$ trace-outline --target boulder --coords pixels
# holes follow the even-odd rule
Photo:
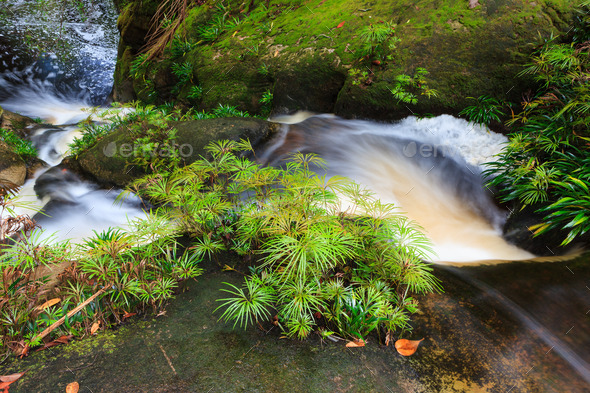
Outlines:
[[[181,165],[188,165],[202,156],[206,156],[205,146],[212,141],[223,139],[235,140],[249,139],[255,148],[261,146],[277,132],[279,125],[256,118],[218,118],[178,122],[173,124],[177,131],[176,142],[181,159]],[[136,166],[131,163],[133,158],[133,142],[124,129],[120,129],[103,138],[93,147],[75,158],[71,157],[63,163],[70,168],[96,181],[102,186],[111,186],[124,187],[134,180],[146,174],[145,169]]]
[[[0,128],[6,129],[12,131],[22,138],[28,138],[28,136],[32,134],[39,125],[39,124],[32,119],[26,116],[21,115],[17,113],[6,110],[0,107]]]
[[[177,31],[177,36],[192,46],[187,53],[175,53],[167,49],[162,56],[147,63],[145,74],[132,79],[129,74],[131,63],[145,44],[148,22],[156,9],[156,2],[133,0],[125,6],[119,19],[121,35],[114,92],[115,99],[126,100],[137,98],[150,102],[174,101],[208,111],[221,103],[254,113],[264,113],[268,109],[260,101],[266,91],[273,92],[273,112],[289,112],[302,109],[319,112],[334,112],[340,116],[389,120],[399,119],[413,113],[456,114],[471,102],[466,98],[488,95],[503,101],[519,102],[523,92],[536,84],[531,78],[516,78],[536,45],[552,35],[567,34],[571,29],[576,2],[512,0],[419,2],[404,0],[371,2],[370,6],[359,8],[357,1],[345,0],[328,2],[314,1],[305,4],[275,3],[265,8],[264,2],[227,1],[223,13],[209,2],[197,2],[190,5],[183,23]],[[391,92],[399,75],[413,76],[419,66],[430,72],[426,77],[428,86],[439,93],[430,97],[419,95],[420,90],[408,89],[418,95],[418,104],[412,105],[397,101]],[[395,40],[391,36],[385,40],[379,57],[375,54],[364,56],[371,44],[363,39],[362,30],[386,22],[396,23]],[[214,29],[221,17],[226,25],[216,28],[221,33],[210,42],[204,42],[200,31]],[[173,68],[187,63],[193,67],[183,82]],[[194,94],[193,86],[201,86],[203,95]],[[231,25],[232,17],[240,20],[237,26]]]

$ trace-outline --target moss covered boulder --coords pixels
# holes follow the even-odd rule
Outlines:
[[[173,124],[177,131],[175,144],[181,159],[181,165],[188,165],[202,156],[206,156],[205,146],[212,141],[223,139],[235,140],[248,139],[255,148],[262,145],[272,137],[278,130],[277,124],[254,118],[218,118],[216,119],[193,120]],[[105,186],[113,186],[124,187],[135,179],[146,174],[146,169],[133,163],[137,149],[126,130],[120,129],[103,138],[95,146],[81,154],[76,158],[70,157],[63,164]],[[154,150],[155,154],[168,154],[167,146]]]
[[[412,113],[457,113],[467,105],[469,96],[489,95],[504,101],[519,102],[522,92],[533,86],[533,81],[516,77],[534,47],[552,35],[565,34],[571,29],[576,3],[566,0],[484,0],[474,3],[467,0],[398,0],[363,2],[347,0],[273,1],[241,2],[232,0],[221,3],[209,1],[191,3],[186,10],[186,17],[161,55],[143,64],[137,72],[137,54],[145,43],[148,21],[156,8],[152,2],[131,1],[124,7],[119,20],[119,27],[122,32],[115,85],[115,99],[137,99],[154,102],[175,101],[201,109],[210,109],[222,103],[255,113],[268,113],[268,92],[273,94],[272,108],[276,113],[304,109],[320,112],[335,112],[341,116],[383,119],[396,119]],[[395,98],[391,91],[395,90],[402,74],[412,78],[420,67],[430,72],[422,82],[403,88],[417,97],[417,103],[407,103]],[[423,82],[437,94],[424,96]]]

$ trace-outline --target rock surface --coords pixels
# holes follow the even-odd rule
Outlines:
[[[9,358],[0,365],[0,375],[27,371],[23,378],[11,386],[10,393],[63,392],[67,384],[75,380],[80,383],[81,391],[104,392],[269,392],[297,392],[494,393],[499,392],[524,393],[587,393],[587,381],[571,367],[573,363],[584,364],[590,360],[587,348],[590,331],[590,320],[583,314],[587,311],[585,279],[590,272],[587,256],[577,261],[546,263],[516,263],[485,267],[465,267],[458,269],[435,269],[434,274],[441,279],[446,292],[419,297],[421,312],[414,316],[414,330],[404,333],[403,338],[424,339],[414,356],[402,357],[393,347],[381,345],[376,334],[369,336],[366,347],[346,348],[344,342],[321,341],[319,335],[313,334],[305,341],[282,339],[279,330],[269,322],[261,321],[267,332],[252,326],[244,330],[219,321],[220,310],[214,311],[225,292],[219,291],[225,281],[240,286],[244,279],[240,274],[211,269],[174,300],[163,315],[156,318],[138,316],[128,319],[125,326],[40,352],[33,352],[26,359]]]
[[[11,148],[0,141],[0,182],[7,181],[19,186],[23,185],[25,181],[27,173],[27,166],[24,160],[17,154],[13,152]]]
[[[380,119],[398,119],[413,113],[457,113],[470,103],[466,97],[486,94],[506,101],[519,102],[522,93],[533,85],[533,81],[516,77],[536,43],[553,34],[565,33],[570,29],[575,2],[546,0],[534,2],[519,0],[489,0],[472,9],[473,2],[448,0],[433,2],[401,0],[379,1],[363,6],[352,0],[330,1],[313,0],[305,3],[274,3],[265,8],[265,2],[226,1],[224,12],[211,1],[195,3],[188,11],[186,19],[177,32],[177,36],[191,45],[190,52],[173,55],[169,49],[162,57],[146,63],[147,70],[144,75],[134,78],[129,77],[131,63],[146,41],[145,36],[157,2],[134,0],[123,6],[119,21],[121,35],[114,92],[116,100],[141,99],[154,102],[178,100],[188,106],[209,110],[220,103],[237,106],[254,114],[264,110],[260,101],[265,91],[273,92],[275,113],[304,109],[320,112],[334,112],[341,116]],[[436,97],[418,96],[418,105],[407,105],[396,100],[390,91],[400,74],[413,75],[418,66],[428,69],[427,83],[439,92]],[[400,41],[386,41],[382,55],[363,58],[361,33],[365,27],[380,25],[384,20],[396,23],[395,35]],[[213,28],[218,20],[225,17],[220,35],[211,42],[204,42],[199,30]],[[174,65],[188,64],[192,71],[184,83],[172,72]],[[191,95],[191,88],[198,85],[203,89],[202,97]],[[241,20],[237,26],[230,26],[233,17]],[[350,74],[353,69],[359,71],[355,77]]]
[[[182,160],[180,165],[188,165],[200,157],[206,155],[204,148],[209,142],[221,139],[239,140],[243,138],[249,140],[255,148],[261,145],[277,132],[279,125],[255,118],[218,118],[180,122],[174,125],[177,130],[176,142]],[[64,164],[85,175],[95,180],[102,186],[113,186],[124,187],[133,180],[145,174],[143,169],[131,164],[133,157],[133,143],[124,130],[118,130],[100,140],[98,144],[82,154],[76,159],[70,158]]]

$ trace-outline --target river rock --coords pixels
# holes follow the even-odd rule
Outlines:
[[[17,154],[13,152],[11,148],[0,141],[0,182],[9,182],[19,186],[23,185],[25,181],[27,173],[27,166],[24,160]]]
[[[40,125],[32,119],[26,116],[21,115],[17,113],[6,110],[0,107],[0,127],[12,131],[22,138],[26,138]]]
[[[222,139],[239,140],[243,138],[249,140],[255,148],[261,146],[277,132],[279,125],[256,118],[218,118],[180,122],[173,124],[177,130],[177,137],[176,141],[181,158],[181,165],[188,165],[200,157],[206,155],[205,147],[209,142]],[[125,130],[118,130],[102,139],[93,147],[76,158],[71,157],[63,163],[72,169],[96,181],[103,186],[112,186],[123,187],[129,184],[133,180],[146,174],[145,170],[130,163],[133,158],[133,143]]]

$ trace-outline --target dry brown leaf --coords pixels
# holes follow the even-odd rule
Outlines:
[[[60,302],[62,300],[59,298],[55,298],[50,300],[49,300],[37,307],[38,312],[39,311],[42,311]]]
[[[16,373],[9,375],[4,376],[0,376],[0,381],[2,382],[6,382],[10,383],[14,382],[19,379],[23,376],[25,372],[21,372],[23,373]]]
[[[73,383],[69,383],[66,387],[66,393],[78,393],[79,389],[79,385],[78,382],[71,382]]]
[[[63,335],[58,338],[54,340],[56,342],[62,344],[68,344],[70,340],[75,336],[72,335]]]
[[[424,339],[418,340],[413,340],[401,339],[396,341],[395,346],[398,352],[399,353],[404,356],[409,356],[413,355],[416,351],[421,341],[425,340]]]
[[[100,321],[97,321],[92,325],[90,333],[93,335],[97,332],[100,327]]]
[[[364,347],[365,345],[365,341],[363,340],[352,340],[354,341],[349,341],[346,345],[346,347]]]

